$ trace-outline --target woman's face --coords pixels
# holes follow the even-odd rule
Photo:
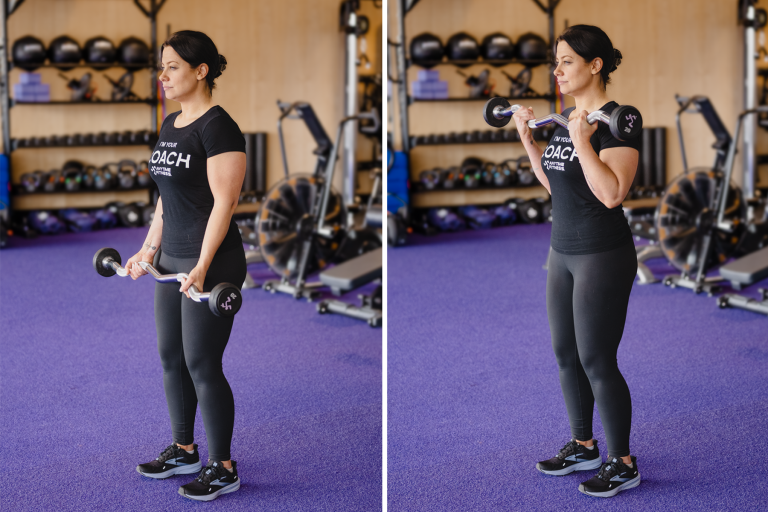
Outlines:
[[[598,57],[591,62],[587,62],[580,56],[564,41],[560,41],[557,46],[554,74],[562,93],[573,96],[590,88],[596,79],[599,84],[600,77],[599,72],[602,66],[602,60]]]
[[[161,71],[158,77],[165,92],[166,98],[176,101],[182,102],[190,98],[196,93],[198,89],[206,87],[205,77],[207,73],[208,69],[206,64],[201,64],[196,68],[192,68],[189,63],[183,60],[172,47],[168,46],[163,50]]]

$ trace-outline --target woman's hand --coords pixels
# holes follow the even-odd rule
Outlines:
[[[590,143],[590,139],[597,129],[597,121],[593,124],[589,124],[587,120],[588,112],[585,110],[582,111],[571,116],[569,120],[568,127],[569,132],[572,142],[575,147]]]
[[[145,248],[130,258],[127,262],[124,267],[128,272],[131,278],[135,280],[148,273],[137,263],[141,261],[153,263],[154,257],[157,251],[157,248],[153,249]]]
[[[188,290],[191,285],[194,284],[199,292],[203,293],[203,286],[208,269],[198,264],[198,265],[189,272],[189,278],[183,281],[180,290],[182,292],[189,298],[190,298]]]
[[[529,108],[522,107],[515,112],[512,116],[517,127],[518,132],[520,135],[521,140],[525,141],[531,135],[531,131],[528,125],[528,120],[534,120],[535,118],[532,107],[527,107]]]

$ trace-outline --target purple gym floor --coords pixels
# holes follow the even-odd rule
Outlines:
[[[766,510],[768,495],[768,317],[739,309],[718,309],[715,299],[658,284],[634,286],[618,361],[633,396],[632,454],[637,456],[642,484],[611,499],[592,498],[577,491],[578,485],[596,474],[592,471],[551,478],[535,470],[536,461],[554,456],[570,437],[546,316],[544,264],[549,247],[550,225],[523,225],[426,237],[413,236],[409,246],[388,250],[387,269],[388,305],[388,471],[389,511],[563,511],[567,510],[654,511]],[[662,259],[647,262],[657,275],[671,274],[675,270]],[[605,457],[605,437],[595,410],[595,436]],[[765,281],[744,291],[752,296]]]
[[[136,281],[116,276],[106,279],[96,274],[90,262],[98,248],[115,247],[126,260],[141,246],[147,228],[42,237],[34,240],[11,239],[11,246],[0,251],[0,461],[4,470],[0,509],[10,511],[174,511],[183,510],[276,511],[303,510],[350,511],[381,510],[381,329],[370,328],[365,322],[337,315],[319,315],[313,304],[258,289],[243,290],[244,303],[235,321],[223,365],[235,396],[236,416],[232,451],[243,483],[240,490],[203,506],[176,494],[179,486],[193,479],[186,475],[158,481],[143,477],[134,470],[137,463],[150,461],[172,441],[156,343],[153,310],[154,281],[148,276]],[[207,457],[207,445],[199,411],[195,433],[202,457]],[[264,264],[248,266],[256,282],[275,277]],[[343,297],[354,302],[358,293],[372,291],[374,284]]]

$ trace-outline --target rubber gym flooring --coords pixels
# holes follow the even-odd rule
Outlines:
[[[550,225],[526,225],[413,238],[409,246],[388,250],[388,470],[389,510],[396,511],[679,511],[764,510],[768,499],[768,463],[768,317],[742,310],[719,310],[714,299],[658,284],[634,286],[618,361],[633,396],[632,454],[637,456],[642,484],[611,499],[592,498],[577,491],[578,485],[596,474],[592,470],[553,478],[535,470],[536,461],[553,457],[571,436],[550,341],[545,305],[546,272],[542,269],[549,247]],[[595,433],[602,455],[606,455],[605,438],[595,409]],[[654,260],[652,268],[658,276],[674,272],[665,260]],[[765,281],[745,291],[753,294]]]
[[[256,511],[310,510],[339,511],[381,510],[381,329],[373,329],[361,321],[336,315],[318,315],[313,304],[258,289],[243,290],[244,304],[236,319],[223,364],[235,396],[236,416],[232,450],[243,483],[240,490],[203,505],[177,495],[177,488],[192,479],[184,475],[158,481],[143,477],[134,470],[137,463],[149,461],[172,441],[162,381],[162,370],[157,352],[153,311],[154,280],[148,275],[135,282],[116,276],[105,279],[92,270],[92,257],[100,247],[115,247],[126,261],[142,243],[147,229],[118,229],[106,232],[61,235],[30,240],[12,239],[12,246],[0,252],[0,462],[4,470],[0,509],[10,511],[168,511],[201,510]],[[195,435],[202,457],[208,457],[202,421],[198,410]],[[257,282],[274,276],[265,265],[250,265],[249,270]],[[357,299],[354,291],[345,299]]]

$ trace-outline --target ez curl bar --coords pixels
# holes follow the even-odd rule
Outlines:
[[[610,115],[600,110],[594,111],[588,114],[587,121],[591,124],[600,121],[608,125],[613,138],[623,141],[630,140],[640,135],[642,131],[642,116],[637,108],[627,105],[617,107]],[[523,106],[519,105],[511,105],[507,99],[502,97],[494,97],[486,102],[483,112],[484,119],[490,126],[498,128],[506,126],[511,120],[512,115]],[[569,120],[561,114],[553,113],[543,117],[528,121],[529,128],[535,129],[551,123],[556,123],[567,129]]]
[[[189,287],[188,292],[192,300],[196,302],[207,302],[210,310],[215,315],[221,317],[233,317],[239,310],[242,304],[242,296],[239,287],[230,283],[219,283],[209,292],[200,292],[194,284]],[[122,261],[119,253],[113,248],[102,248],[94,255],[93,262],[94,269],[102,276],[109,277],[116,274],[122,277],[129,275],[126,269],[121,266]],[[189,277],[187,273],[169,274],[163,275],[158,272],[153,265],[146,262],[137,262],[141,267],[155,278],[160,283],[182,282]]]

